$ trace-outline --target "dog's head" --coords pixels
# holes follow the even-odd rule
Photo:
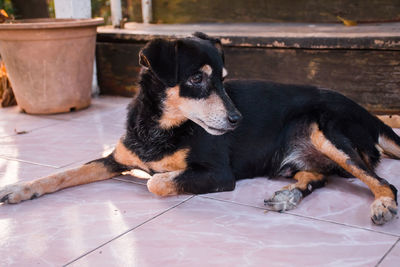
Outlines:
[[[162,103],[163,112],[159,122],[162,128],[167,129],[177,126],[189,119],[202,127],[210,134],[219,135],[236,128],[242,117],[225,91],[223,81],[227,74],[224,64],[224,56],[220,40],[208,36],[202,33],[195,33],[193,37],[172,40],[160,39],[155,39],[149,42],[141,51],[139,55],[139,64],[159,79],[165,86],[165,92]]]

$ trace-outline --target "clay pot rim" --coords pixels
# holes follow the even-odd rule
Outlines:
[[[64,19],[42,18],[37,19],[33,19],[15,20],[11,22],[5,23],[0,23],[0,30],[15,30],[19,29],[23,30],[36,29],[43,29],[66,28],[96,26],[104,23],[104,18],[80,19]]]

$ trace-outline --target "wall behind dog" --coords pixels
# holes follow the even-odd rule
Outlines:
[[[400,19],[400,1],[396,0],[320,0],[318,1],[312,0],[216,0],[152,0],[154,23],[186,23],[209,22],[310,22],[314,23],[323,22],[337,22],[337,15],[352,20],[363,21],[376,21]],[[141,0],[123,0],[124,14],[130,21],[142,22],[140,3]]]

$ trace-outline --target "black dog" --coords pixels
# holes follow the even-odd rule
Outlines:
[[[153,175],[147,184],[149,191],[161,196],[189,193],[197,194],[233,190],[236,180],[257,176],[278,176],[293,177],[297,182],[282,189],[264,202],[277,210],[288,210],[293,208],[307,195],[317,188],[323,186],[327,175],[355,176],[364,182],[376,196],[371,208],[371,218],[377,224],[382,224],[393,218],[397,211],[397,189],[373,172],[383,152],[394,157],[400,157],[400,138],[386,125],[351,100],[335,92],[308,86],[285,85],[262,81],[223,81],[227,73],[224,67],[224,56],[220,41],[197,32],[194,37],[170,40],[156,39],[148,43],[140,53],[141,75],[140,92],[134,99],[129,108],[126,132],[110,156],[90,162],[79,168],[29,182],[6,186],[0,190],[1,202],[16,203],[67,187],[107,179],[133,169],[141,169]]]

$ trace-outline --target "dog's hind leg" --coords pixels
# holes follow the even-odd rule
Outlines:
[[[313,190],[318,188],[323,187],[326,182],[325,177],[321,174],[315,172],[301,171],[295,174],[294,179],[298,181],[294,184],[286,186],[281,190],[274,193],[274,195],[269,199],[264,201],[264,203],[272,208],[277,211],[282,211],[294,209],[300,202],[303,198],[310,194]]]
[[[394,218],[394,217],[397,212],[397,189],[385,180],[381,178],[370,169],[357,152],[351,145],[351,142],[343,135],[338,132],[330,133],[330,137],[328,139],[315,123],[311,127],[311,132],[310,139],[315,148],[333,161],[346,171],[362,181],[367,185],[375,196],[375,200],[371,206],[371,219],[376,224],[382,224]]]
[[[78,168],[41,178],[33,181],[16,183],[0,188],[0,202],[9,203],[18,203],[25,200],[36,198],[45,194],[54,192],[65,188],[97,181],[108,179],[119,174],[126,169],[124,166],[119,164],[113,159],[112,153],[110,156],[92,161]]]
[[[389,126],[382,124],[380,126],[380,132],[378,140],[378,145],[386,155],[393,158],[400,159],[400,138]]]

